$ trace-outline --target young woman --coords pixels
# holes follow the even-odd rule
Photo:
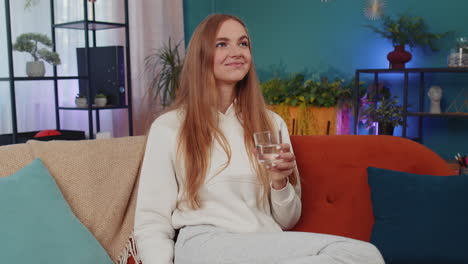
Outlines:
[[[216,14],[208,17],[197,27],[190,42],[181,75],[180,87],[174,103],[170,110],[155,120],[149,132],[146,151],[142,167],[135,219],[135,239],[143,264],[159,264],[272,263],[343,263],[376,264],[383,263],[382,257],[376,248],[368,243],[337,236],[297,232],[281,232],[293,227],[301,215],[300,182],[285,123],[279,116],[267,110],[259,88],[251,53],[250,39],[244,23],[235,16]],[[259,166],[254,147],[253,132],[268,131],[283,131],[281,150],[275,162],[268,166]],[[174,246],[175,229],[180,230]]]

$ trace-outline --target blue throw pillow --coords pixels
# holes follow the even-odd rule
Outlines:
[[[439,176],[421,175],[370,167],[368,167],[368,180],[370,187],[375,223],[372,230],[371,241],[381,252],[387,264],[461,264],[468,263],[468,177],[462,176]]]
[[[103,248],[91,233],[80,222],[73,213],[54,180],[39,158],[16,173],[4,178],[0,178],[0,263],[45,263],[78,264],[98,263],[102,264],[113,263]]]

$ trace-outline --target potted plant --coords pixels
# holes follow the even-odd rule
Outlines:
[[[45,72],[45,67],[43,61],[45,61],[53,65],[59,65],[61,62],[58,53],[51,51],[46,48],[52,48],[52,42],[47,36],[43,34],[33,33],[26,33],[17,37],[16,41],[13,46],[13,50],[30,53],[34,60],[27,62],[26,69],[27,75],[30,77],[40,77],[44,76]],[[46,47],[39,48],[38,45],[40,43]]]
[[[155,53],[145,58],[145,71],[153,77],[150,82],[148,93],[152,102],[157,102],[158,97],[163,107],[167,106],[174,100],[179,84],[179,78],[183,63],[183,61],[179,53],[180,41],[177,45],[173,46],[169,38],[168,44],[164,46]]]
[[[368,128],[373,126],[376,122],[378,125],[378,135],[393,135],[394,128],[399,125],[404,125],[404,118],[405,110],[402,106],[398,104],[398,98],[394,96],[395,97],[384,97],[374,102],[369,102],[366,107],[364,107],[362,112],[361,119]]]
[[[75,98],[75,102],[76,106],[81,107],[87,107],[88,105],[87,100],[87,96],[84,94],[78,93],[76,97]]]
[[[382,20],[382,24],[380,28],[372,25],[365,25],[384,38],[389,39],[392,43],[394,47],[394,51],[391,52],[386,56],[390,63],[390,69],[400,69],[405,68],[405,63],[411,60],[412,55],[404,49],[407,44],[411,49],[416,46],[427,47],[427,46],[434,51],[437,51],[436,41],[441,39],[446,36],[449,32],[438,34],[428,32],[427,26],[423,19],[424,18],[402,14],[395,18],[388,16],[383,16]]]
[[[103,93],[100,93],[96,94],[94,101],[96,106],[98,107],[102,107],[106,106],[107,102],[107,96]]]
[[[330,83],[327,78],[322,78],[318,81],[314,80],[305,80],[305,75],[296,73],[287,78],[282,79],[277,77],[261,84],[262,91],[267,102],[272,110],[278,113],[284,119],[287,124],[291,134],[298,135],[329,134],[336,134],[337,121],[342,120],[341,115],[348,113],[339,111],[342,103],[351,97],[350,89],[344,88],[342,79],[337,79]],[[349,131],[349,123],[347,126]]]

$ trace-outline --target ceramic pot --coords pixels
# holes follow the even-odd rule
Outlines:
[[[394,126],[392,124],[388,123],[379,123],[378,128],[378,135],[393,135],[394,131]]]
[[[88,106],[87,102],[87,98],[75,98],[75,102],[76,106],[81,107],[86,107]]]
[[[106,106],[107,102],[107,98],[95,98],[95,105],[98,107],[102,107]]]
[[[404,69],[405,67],[405,63],[409,62],[412,58],[412,57],[411,53],[407,52],[405,49],[404,45],[394,46],[394,51],[390,52],[387,56],[387,58],[389,61],[389,65],[390,69]]]
[[[28,77],[43,77],[45,74],[45,66],[43,61],[31,61],[26,63],[26,72]]]

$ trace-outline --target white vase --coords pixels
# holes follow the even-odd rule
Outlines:
[[[87,98],[75,98],[75,102],[76,106],[81,107],[87,107],[88,103],[87,105]]]
[[[95,98],[95,105],[98,107],[102,107],[106,106],[107,102],[107,98]]]
[[[31,61],[26,63],[26,72],[28,77],[43,77],[45,74],[45,66],[43,61]]]

